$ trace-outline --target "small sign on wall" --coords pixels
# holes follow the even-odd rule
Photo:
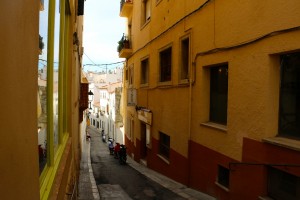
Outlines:
[[[137,94],[136,89],[130,88],[129,88],[127,92],[128,96],[127,97],[127,106],[136,106],[137,102],[137,97],[136,92]]]
[[[152,112],[148,110],[142,109],[137,111],[138,113],[138,119],[149,125],[152,125]]]

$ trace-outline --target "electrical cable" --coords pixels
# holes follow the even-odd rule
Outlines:
[[[300,30],[300,26],[296,26],[296,27],[289,28],[275,31],[268,33],[253,39],[237,44],[229,46],[217,48],[212,49],[202,52],[197,53],[195,57],[194,61],[196,60],[198,56],[202,56],[218,52],[232,49],[237,48],[248,45],[252,43],[256,42],[269,37],[275,36],[280,34],[289,32],[294,31]]]
[[[94,64],[96,63],[92,61],[88,55],[84,52],[84,55]]]
[[[92,60],[84,51],[84,55],[93,63],[83,64],[83,68],[85,66],[94,66],[102,69],[106,69],[107,71],[107,66],[112,65],[123,63],[126,61],[115,62],[113,63],[99,64],[98,64],[93,61]],[[101,66],[105,66],[106,67],[101,67]]]
[[[120,61],[118,62],[111,63],[101,64],[94,64],[96,63],[92,64],[84,64],[84,66],[101,66],[112,65],[126,62],[124,61]]]
[[[120,64],[120,63],[124,63],[126,61],[121,61],[119,62],[110,63],[102,64],[95,64],[97,63],[93,64],[84,64],[83,67],[88,66],[92,66],[97,67],[103,70],[103,69],[106,70],[107,73],[108,67],[106,66]],[[105,67],[102,67],[103,66]]]

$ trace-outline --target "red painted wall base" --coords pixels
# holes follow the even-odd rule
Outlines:
[[[249,200],[258,199],[259,196],[267,196],[267,177],[270,164],[293,164],[300,165],[300,156],[299,152],[285,148],[246,138],[244,138],[243,144],[242,161],[235,160],[220,153],[192,141],[189,142],[189,159],[181,155],[172,149],[170,151],[170,155],[169,159],[163,159],[158,153],[159,145],[159,141],[152,138],[152,147],[147,149],[147,157],[142,159],[146,159],[148,167],[172,179],[190,187],[215,197],[221,200]],[[129,155],[134,154],[134,160],[139,162],[141,158],[141,142],[137,139],[134,147],[133,142],[126,138],[126,144]],[[218,166],[222,166],[230,171],[229,188],[223,187],[217,184],[218,170]],[[276,166],[276,168],[295,175],[300,176],[300,167],[280,167]]]

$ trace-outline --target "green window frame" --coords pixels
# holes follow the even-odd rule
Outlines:
[[[45,166],[40,174],[40,199],[48,199],[50,194],[62,155],[68,141],[70,128],[68,120],[68,114],[71,110],[66,102],[70,102],[70,74],[70,70],[68,61],[69,53],[68,45],[71,38],[69,32],[70,10],[69,1],[65,0],[48,0],[49,4],[48,15],[48,38],[46,46],[47,58],[47,92],[46,100],[47,102],[47,142],[46,151],[47,155],[46,157],[47,161]],[[54,125],[55,121],[57,122],[55,128]],[[56,134],[55,136],[54,130],[56,128]],[[41,4],[46,2],[41,1]]]

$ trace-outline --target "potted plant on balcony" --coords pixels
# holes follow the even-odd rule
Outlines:
[[[44,48],[43,36],[42,38],[39,34],[39,54],[41,55]]]
[[[118,43],[118,46],[117,51],[119,52],[124,48],[128,48],[126,49],[130,48],[130,45],[128,37],[127,37],[123,34],[122,38],[121,39]]]
[[[120,53],[120,52],[123,48],[124,47],[123,42],[121,39],[118,43],[117,51]]]

